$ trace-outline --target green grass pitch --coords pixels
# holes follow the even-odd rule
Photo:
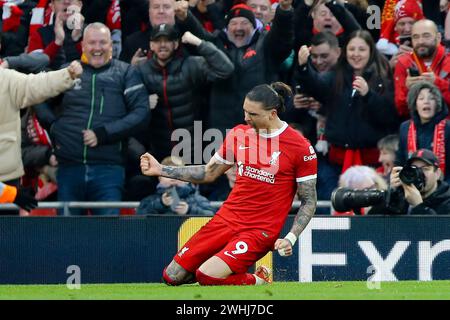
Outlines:
[[[392,300],[410,300],[421,299],[450,300],[450,281],[432,281],[428,282],[408,281],[400,281],[398,282],[382,282],[379,289],[368,289],[366,282],[316,282],[312,283],[278,282],[264,286],[228,286],[202,287],[198,285],[188,285],[177,287],[171,287],[161,284],[82,284],[80,289],[69,289],[64,285],[0,285],[0,299],[45,300],[49,299],[56,300],[70,300],[74,299],[91,300],[177,300],[326,300],[330,299],[335,300]]]

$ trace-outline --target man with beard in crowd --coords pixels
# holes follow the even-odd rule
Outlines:
[[[425,19],[417,21],[413,26],[412,31],[412,40],[413,52],[404,54],[399,58],[395,68],[394,79],[395,77],[395,102],[398,113],[401,117],[405,119],[409,118],[409,112],[407,102],[407,95],[410,87],[414,84],[420,81],[428,81],[436,85],[441,92],[446,104],[450,105],[450,56],[446,55],[445,48],[441,43],[441,35],[438,31],[436,24],[430,20]]]

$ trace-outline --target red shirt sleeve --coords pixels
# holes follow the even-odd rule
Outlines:
[[[214,156],[216,159],[226,164],[231,165],[235,163],[236,155],[236,142],[235,129],[231,129],[227,134],[224,141],[219,149]]]
[[[62,46],[57,45],[55,41],[53,41],[44,49],[44,53],[48,55],[50,59],[50,62],[53,62],[57,54],[61,47]]]
[[[296,169],[296,182],[302,182],[317,178],[317,155],[313,147],[309,143],[305,143],[300,153],[297,164]]]

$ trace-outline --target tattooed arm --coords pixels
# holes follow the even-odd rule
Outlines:
[[[297,194],[301,203],[297,214],[294,220],[293,226],[287,236],[283,239],[278,239],[275,243],[275,249],[277,249],[282,256],[288,256],[292,254],[292,248],[300,234],[306,227],[315,213],[317,203],[316,184],[316,179],[312,179],[310,180],[298,183],[298,189]]]
[[[215,180],[232,166],[220,162],[213,156],[207,165],[183,166],[167,166],[161,165],[150,153],[146,153],[141,156],[140,166],[143,174],[149,176],[161,176],[191,182],[196,184],[205,183],[209,183]]]

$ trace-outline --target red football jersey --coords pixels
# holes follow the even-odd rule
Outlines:
[[[282,128],[269,134],[257,133],[250,125],[238,125],[228,133],[222,146],[214,156],[220,162],[228,164],[236,164],[236,183],[228,198],[216,214],[220,216],[230,223],[230,227],[240,230],[245,229],[261,229],[270,234],[266,236],[272,236],[279,233],[284,224],[291,207],[297,188],[297,183],[317,178],[317,155],[307,139],[284,122]]]

